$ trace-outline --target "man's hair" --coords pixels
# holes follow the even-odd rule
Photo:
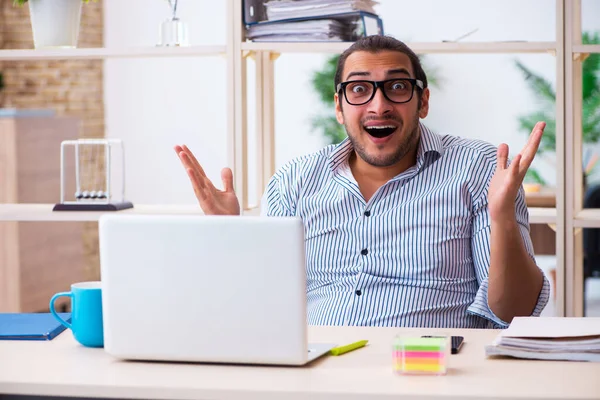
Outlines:
[[[359,51],[364,51],[374,53],[385,51],[396,51],[404,54],[408,56],[411,62],[415,77],[423,82],[423,88],[428,87],[426,75],[421,65],[419,57],[404,43],[390,36],[378,35],[373,35],[362,38],[358,40],[342,53],[338,60],[337,68],[334,80],[334,87],[337,92],[337,85],[342,81],[342,75],[346,60],[352,53]],[[422,92],[417,89],[417,94],[420,101]]]

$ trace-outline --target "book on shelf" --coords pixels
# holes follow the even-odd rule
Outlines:
[[[515,317],[508,328],[500,333],[491,345],[486,346],[485,351],[487,357],[504,356],[516,358],[546,360],[583,361],[600,362],[600,318],[587,317],[583,318],[569,317]]]

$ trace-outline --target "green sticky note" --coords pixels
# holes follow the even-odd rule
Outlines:
[[[397,347],[402,347],[406,351],[440,351],[445,349],[446,342],[446,338],[401,338],[397,343]]]

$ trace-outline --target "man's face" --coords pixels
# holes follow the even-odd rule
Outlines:
[[[419,118],[425,118],[428,112],[428,104],[429,92],[427,88],[423,92],[420,106],[416,87],[410,101],[402,104],[394,103],[384,97],[382,90],[378,87],[371,101],[363,105],[352,105],[347,102],[342,91],[335,94],[336,110],[336,115],[338,122],[344,125],[356,152],[364,161],[373,166],[386,167],[396,164],[417,145],[419,136],[418,127]],[[342,82],[356,80],[380,81],[397,78],[415,78],[409,57],[397,51],[382,51],[375,53],[359,51],[350,55],[346,60],[342,76]]]

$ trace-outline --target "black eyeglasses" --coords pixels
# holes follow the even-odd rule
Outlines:
[[[413,96],[415,86],[422,90],[423,88],[423,81],[411,78],[398,78],[381,81],[353,80],[339,83],[336,89],[337,94],[342,90],[346,101],[352,105],[363,105],[371,101],[375,95],[377,88],[381,88],[386,99],[394,103],[405,103],[410,101]]]

